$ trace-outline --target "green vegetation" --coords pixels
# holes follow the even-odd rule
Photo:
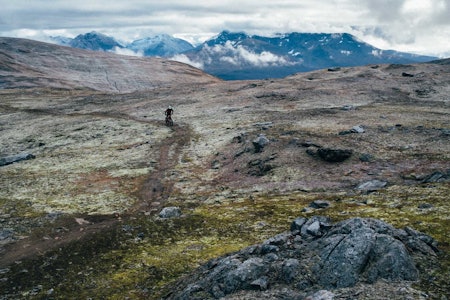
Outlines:
[[[288,229],[291,221],[299,216],[325,215],[336,221],[354,217],[371,217],[381,219],[398,227],[409,226],[426,233],[438,240],[443,251],[441,269],[436,273],[433,282],[418,282],[419,288],[428,291],[443,292],[448,286],[450,239],[447,232],[450,227],[448,196],[449,184],[427,184],[411,186],[392,186],[384,190],[369,194],[349,194],[345,192],[321,193],[300,193],[280,195],[259,195],[216,204],[196,204],[181,201],[167,205],[179,205],[185,214],[180,218],[163,220],[158,218],[142,215],[124,220],[111,229],[99,233],[79,242],[49,253],[42,257],[13,266],[9,274],[14,274],[11,279],[30,297],[42,298],[49,293],[57,299],[94,297],[98,298],[121,299],[126,296],[132,299],[157,299],[164,291],[166,286],[208,260],[259,242]],[[325,209],[301,211],[312,202],[319,199],[329,201],[331,206]],[[425,203],[431,204],[431,208],[418,208]]]

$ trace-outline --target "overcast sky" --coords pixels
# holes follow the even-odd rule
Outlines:
[[[123,41],[128,41],[164,33],[185,39],[192,43],[199,43],[218,34],[223,30],[235,31],[268,36],[278,33],[298,32],[351,33],[364,41],[382,49],[389,49],[450,58],[450,0],[213,0],[122,0],[0,0],[0,36],[20,37],[44,40],[46,36],[53,35],[74,36],[94,30],[114,37]]]

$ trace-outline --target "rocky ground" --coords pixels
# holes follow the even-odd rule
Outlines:
[[[191,278],[195,278],[209,260],[258,244],[286,230],[297,217],[327,216],[335,223],[355,217],[380,219],[398,228],[408,227],[423,233],[437,243],[431,266],[416,266],[420,276],[396,282],[385,278],[369,284],[362,279],[351,286],[311,285],[305,290],[277,281],[257,291],[243,284],[229,293],[216,295],[230,299],[250,299],[255,296],[280,299],[293,292],[301,299],[308,296],[312,299],[447,299],[449,295],[449,228],[450,125],[449,113],[450,77],[448,60],[433,64],[369,66],[316,71],[275,80],[221,82],[210,78],[191,83],[185,78],[177,83],[176,76],[145,91],[119,92],[103,82],[88,88],[44,87],[0,89],[0,281],[1,299],[33,298],[37,299],[104,298],[157,299],[170,296],[168,291],[184,291]],[[173,128],[164,126],[163,112],[170,103],[175,109]],[[166,214],[159,214],[166,207],[177,207]]]

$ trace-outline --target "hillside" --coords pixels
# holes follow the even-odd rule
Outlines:
[[[337,222],[356,217],[378,219],[411,233],[437,248],[434,254],[417,266],[418,276],[398,281],[383,279],[375,283],[362,279],[353,286],[322,285],[336,299],[426,298],[439,299],[449,296],[450,241],[449,236],[450,121],[449,117],[450,67],[446,61],[405,65],[394,64],[318,70],[281,79],[225,82],[182,64],[161,60],[129,58],[26,41],[1,38],[0,141],[0,289],[4,299],[31,298],[110,298],[151,299],[170,298],[186,291],[213,298],[214,292],[200,290],[202,274],[229,259],[235,263],[244,256],[255,255],[248,246],[262,244],[283,232],[300,216],[311,221],[321,215]],[[283,283],[267,278],[277,286],[259,284],[258,291],[240,284],[236,290],[228,290],[225,299],[279,299],[289,291],[301,298],[319,292],[316,284]],[[174,127],[165,127],[163,112],[169,104],[175,106]],[[298,238],[290,244],[278,245],[280,259],[295,246],[310,249]],[[307,272],[311,282],[318,282],[312,269]],[[331,231],[332,226],[322,221],[319,225]],[[422,249],[421,255],[432,255]]]
[[[95,52],[23,39],[5,38],[0,38],[0,88],[19,88],[42,87],[63,88],[67,89],[84,88],[99,91],[122,93],[140,90],[146,90],[171,86],[173,82],[184,84],[215,82],[217,79],[204,73],[197,69],[181,63],[155,58],[143,58],[127,56],[122,56],[104,52]]]

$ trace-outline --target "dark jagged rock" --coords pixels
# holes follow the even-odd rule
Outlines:
[[[422,180],[423,183],[431,183],[448,181],[450,177],[450,169],[446,171],[448,172],[443,172],[437,171],[424,177]]]
[[[361,154],[359,157],[360,161],[365,162],[370,162],[374,160],[374,158],[371,154],[363,153],[365,154]]]
[[[269,141],[265,135],[261,134],[258,137],[253,140],[253,142],[252,142],[254,147],[255,153],[258,153],[262,151],[265,146],[269,143]]]
[[[339,135],[345,135],[355,133],[361,134],[359,133],[364,133],[365,131],[364,127],[360,125],[354,125],[350,130],[346,130],[339,132]]]
[[[277,157],[277,154],[272,154],[271,156],[261,159],[257,158],[252,160],[247,163],[249,169],[248,173],[251,175],[256,176],[263,176],[276,167],[273,163],[268,163],[273,160]]]
[[[385,282],[414,281],[420,278],[424,261],[428,267],[431,261],[435,261],[437,252],[436,243],[431,237],[410,228],[398,229],[380,220],[375,219],[353,218],[334,224],[326,217],[317,216],[309,219],[297,218],[291,223],[291,231],[277,235],[258,245],[251,246],[233,254],[212,260],[175,285],[173,289],[164,299],[216,299],[242,292],[258,290],[268,292],[272,289],[283,290],[283,297],[294,299],[303,299],[322,290],[331,290],[330,295],[342,288],[349,288],[363,284],[369,285],[381,280]]]
[[[327,201],[323,200],[316,200],[312,202],[311,202],[309,206],[316,209],[325,208],[329,207],[330,205],[331,204]]]
[[[0,166],[3,166],[11,164],[17,162],[21,162],[19,161],[34,159],[35,157],[35,155],[28,153],[22,153],[24,154],[20,154],[12,156],[1,158],[0,159]]]
[[[322,159],[328,162],[341,162],[346,160],[351,157],[353,150],[341,149],[320,148],[317,151],[318,156]]]

